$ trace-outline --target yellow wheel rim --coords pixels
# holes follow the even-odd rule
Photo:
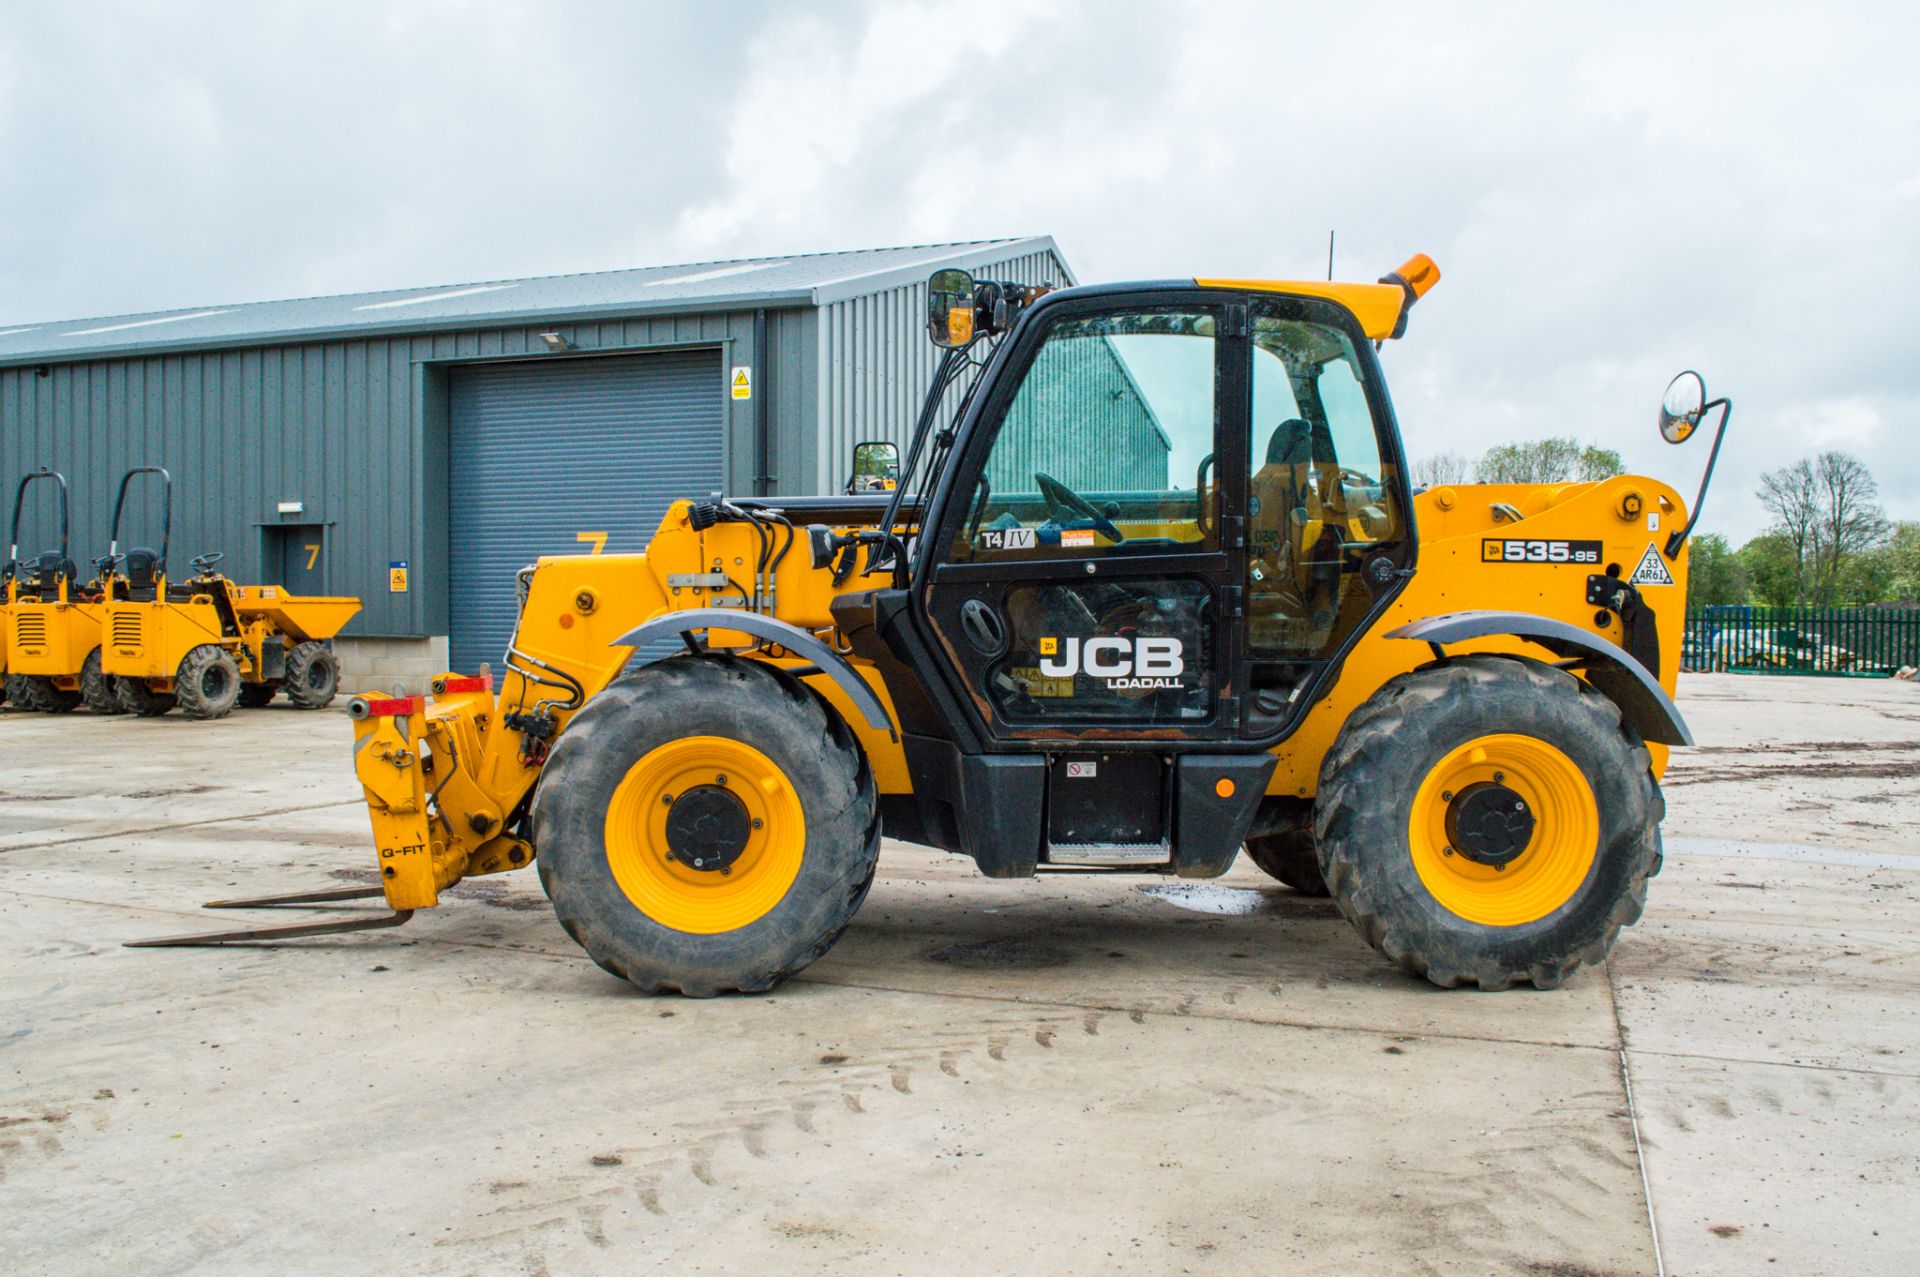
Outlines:
[[[605,842],[610,870],[623,892],[642,913],[663,926],[688,933],[713,934],[742,928],[765,916],[785,897],[801,868],[805,839],[805,817],[797,791],[781,768],[758,749],[728,738],[696,735],[662,744],[636,761],[616,788],[606,817]],[[673,854],[666,829],[672,801],[702,786],[722,789],[740,801],[751,823],[743,848],[724,872],[698,869]]]
[[[1411,854],[1420,879],[1438,903],[1464,920],[1490,926],[1516,926],[1542,919],[1570,900],[1586,879],[1598,855],[1599,817],[1591,786],[1577,764],[1559,749],[1533,736],[1496,734],[1476,738],[1451,751],[1427,774],[1414,797],[1409,828]],[[1500,867],[1478,862],[1451,845],[1447,817],[1455,798],[1475,785],[1503,785],[1529,806],[1535,824],[1519,855]]]

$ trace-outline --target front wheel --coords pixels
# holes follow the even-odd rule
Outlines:
[[[185,717],[202,720],[223,718],[230,714],[237,702],[241,688],[241,678],[237,663],[232,655],[218,644],[203,644],[192,649],[182,658],[176,672],[175,693],[177,704]]]
[[[175,706],[176,700],[174,693],[153,691],[143,679],[130,677],[112,676],[113,688],[116,699],[125,712],[141,717],[157,717],[167,713]]]
[[[111,715],[125,712],[115,692],[114,678],[103,673],[101,649],[96,647],[88,655],[83,665],[80,677],[80,692],[86,707],[96,714]]]
[[[1347,919],[1386,957],[1440,985],[1500,989],[1520,980],[1551,989],[1581,965],[1604,962],[1621,929],[1640,918],[1649,875],[1656,870],[1662,802],[1645,745],[1623,725],[1618,706],[1571,675],[1536,661],[1473,655],[1394,679],[1352,714],[1322,765],[1315,815],[1320,865],[1331,894]]]
[[[308,641],[297,644],[287,656],[283,687],[288,701],[298,709],[321,709],[334,699],[339,682],[339,668],[337,656],[324,642]]]
[[[1319,866],[1314,834],[1312,800],[1288,797],[1265,799],[1245,842],[1245,850],[1254,864],[1271,877],[1307,896],[1324,897],[1329,894]]]
[[[541,881],[564,928],[602,968],[648,992],[677,991],[690,996],[765,991],[820,957],[847,927],[872,882],[880,839],[876,790],[864,757],[847,727],[806,690],[751,661],[687,657],[652,664],[607,686],[567,725],[544,768],[531,811]]]

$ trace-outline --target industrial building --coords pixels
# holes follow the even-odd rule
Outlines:
[[[923,334],[926,276],[942,266],[1030,284],[1075,282],[1051,237],[1036,237],[715,262],[13,326],[0,329],[0,484],[47,464],[72,482],[73,557],[83,562],[105,552],[115,484],[131,465],[164,464],[175,478],[171,562],[178,575],[192,555],[218,549],[235,579],[279,583],[298,593],[359,594],[367,606],[336,642],[349,683],[418,685],[432,672],[498,661],[513,625],[515,571],[540,554],[641,550],[672,498],[713,494],[806,495],[836,490],[844,481],[855,441],[906,436],[937,356]],[[143,497],[130,502],[123,542],[156,543],[158,516]]]

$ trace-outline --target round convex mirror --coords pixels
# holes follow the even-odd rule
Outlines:
[[[1672,380],[1665,393],[1659,415],[1659,432],[1668,443],[1679,444],[1689,439],[1699,423],[1705,404],[1704,382],[1697,373],[1690,370],[1681,373]]]

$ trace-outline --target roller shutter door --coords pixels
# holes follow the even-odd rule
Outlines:
[[[691,350],[648,355],[573,359],[543,364],[479,365],[455,369],[450,378],[450,501],[451,665],[468,672],[484,662],[498,668],[516,621],[515,573],[543,554],[587,553],[593,545],[581,535],[606,533],[603,553],[641,552],[673,499],[706,496],[724,486],[725,387],[719,350]]]

